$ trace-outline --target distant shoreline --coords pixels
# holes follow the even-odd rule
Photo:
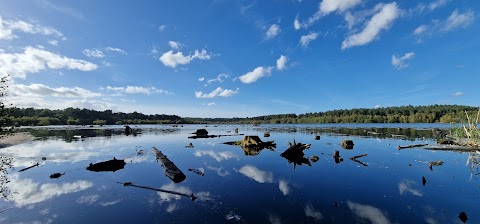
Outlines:
[[[29,133],[25,132],[20,132],[22,133],[15,133],[7,135],[1,136],[0,139],[0,149],[24,143],[29,142],[33,140],[33,136]]]

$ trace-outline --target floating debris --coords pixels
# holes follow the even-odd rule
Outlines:
[[[230,211],[226,216],[225,218],[228,220],[241,221],[241,216],[240,216],[236,214],[232,211]]]
[[[194,148],[193,142],[192,144],[190,141],[189,145],[185,146],[185,148]]]
[[[142,149],[137,149],[136,151],[136,155],[139,156],[143,156],[145,153],[146,152]]]
[[[124,160],[119,160],[114,157],[112,160],[101,162],[94,164],[90,163],[88,167],[86,169],[90,171],[97,172],[114,172],[118,170],[123,169],[126,164]]]
[[[422,185],[425,186],[427,181],[426,180],[426,179],[423,175],[422,178]]]
[[[179,183],[186,179],[186,177],[180,169],[160,151],[157,148],[153,147],[153,151],[156,156],[156,160],[160,163],[161,167],[164,169],[165,173],[166,176],[176,183]]]
[[[317,162],[319,159],[319,157],[314,155],[310,157],[310,160],[313,162]]]
[[[429,167],[432,172],[433,170],[433,166],[442,166],[444,162],[445,161],[442,161],[438,160],[440,161],[435,161],[429,162]]]
[[[22,169],[17,172],[22,172],[32,168],[35,167],[39,166],[41,164],[37,163],[33,165]]]
[[[399,146],[396,148],[400,150],[401,149],[411,148],[420,147],[422,147],[429,145],[427,144],[412,144],[410,145],[403,146]]]
[[[342,140],[341,145],[343,149],[353,149],[354,145],[353,140],[348,140],[349,139],[345,140]]]
[[[313,138],[316,140],[320,140],[320,136],[318,135],[317,135]]]
[[[51,177],[49,178],[53,179],[57,179],[62,176],[66,174],[64,173],[55,173],[49,176]]]
[[[198,169],[191,168],[187,170],[195,173],[201,176],[204,176],[204,172],[202,170]]]
[[[468,218],[465,212],[461,212],[458,216],[460,220],[464,223],[467,223],[465,222],[469,219]]]
[[[268,132],[264,132],[264,137],[270,137],[270,133]]]

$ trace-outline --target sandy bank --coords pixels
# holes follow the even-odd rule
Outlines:
[[[21,132],[23,133],[15,133],[10,135],[0,136],[0,148],[10,147],[11,146],[23,143],[28,142],[33,140],[33,136],[30,134],[26,132]]]

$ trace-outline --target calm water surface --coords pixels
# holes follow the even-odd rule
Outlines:
[[[158,125],[131,127],[137,130],[136,134],[124,135],[123,126],[97,127],[78,130],[74,127],[55,127],[23,129],[32,133],[37,138],[31,142],[1,149],[3,175],[0,183],[3,195],[0,205],[0,223],[275,223],[462,223],[458,217],[462,211],[468,215],[468,223],[480,223],[480,183],[476,166],[477,154],[448,151],[435,151],[418,148],[397,150],[396,146],[423,143],[435,143],[440,136],[431,128],[449,129],[449,125],[372,125],[272,125],[250,126],[235,125],[201,126],[187,125],[175,127]],[[224,142],[241,140],[243,136],[189,139],[190,133],[203,127],[213,135],[233,135],[236,127],[241,134],[259,136],[263,141],[274,140],[278,147],[273,151],[268,149],[244,151],[241,147],[223,144]],[[319,156],[319,161],[295,166],[279,155],[288,148],[288,143],[293,138],[298,142],[311,144],[311,148],[304,151],[306,159],[314,155]],[[182,183],[175,183],[168,178],[152,152],[152,147],[156,147],[180,168],[187,177]],[[110,160],[114,158],[126,161],[125,167],[114,172],[92,172],[86,169],[90,164]],[[356,145],[350,150],[343,149],[339,143],[345,139],[352,139]],[[188,197],[153,190],[164,189],[198,197],[193,201]],[[332,156],[336,149],[344,160],[337,164]],[[151,188],[147,189],[121,185],[126,182]],[[444,161],[444,165],[429,167],[430,161]],[[369,154],[354,161],[348,158],[362,154]],[[40,165],[24,171],[19,171],[36,163]],[[54,173],[64,174],[57,178],[49,178]],[[73,135],[82,135],[86,138],[74,139]],[[270,131],[270,137],[263,137],[265,131]],[[191,142],[195,148],[185,148]],[[321,140],[315,140],[314,135],[319,135]],[[197,169],[198,174],[188,169]]]

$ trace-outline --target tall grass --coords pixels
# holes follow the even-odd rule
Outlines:
[[[478,147],[480,143],[480,131],[478,128],[479,121],[480,117],[480,107],[477,113],[476,118],[477,119],[471,119],[471,118],[467,112],[466,110],[465,113],[467,119],[466,123],[458,124],[454,124],[454,125],[450,131],[453,137],[457,140],[459,144],[467,146]]]

